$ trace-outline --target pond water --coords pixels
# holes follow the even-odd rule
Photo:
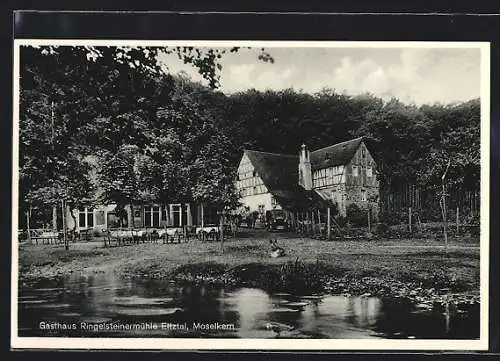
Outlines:
[[[205,286],[183,286],[169,282],[149,281],[123,281],[110,274],[102,274],[90,277],[75,275],[63,280],[40,283],[35,286],[25,286],[20,289],[18,304],[19,308],[19,336],[120,337],[177,337],[256,338],[335,338],[339,339],[384,338],[442,338],[471,339],[479,337],[479,311],[465,314],[448,315],[436,310],[421,311],[405,300],[325,295],[296,296],[283,293],[270,293],[256,288],[243,288],[227,289]]]

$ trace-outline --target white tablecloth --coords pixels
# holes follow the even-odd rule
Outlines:
[[[131,237],[134,235],[134,231],[130,230],[119,230],[117,231],[112,231],[110,232],[111,236],[116,237]]]
[[[176,234],[180,234],[182,233],[182,229],[178,228],[169,228],[167,229],[162,229],[158,231],[159,236],[162,237],[166,234],[169,236],[173,236]]]
[[[219,231],[219,227],[215,226],[210,226],[206,227],[197,227],[196,230],[196,234],[198,234],[203,231],[207,233],[213,232],[217,232]]]
[[[52,237],[57,238],[59,233],[55,232],[46,231],[41,233],[40,237],[48,238]]]

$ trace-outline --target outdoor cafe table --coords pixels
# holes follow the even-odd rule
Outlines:
[[[202,232],[202,231],[207,233],[214,232],[219,232],[219,227],[217,226],[207,226],[203,227],[197,227],[196,230],[196,234],[198,234]]]
[[[145,235],[146,234],[146,230],[111,230],[111,235],[115,237],[128,237],[137,236],[141,237]]]
[[[37,244],[39,239],[40,240],[44,241],[46,240],[50,243],[51,241],[55,242],[58,240],[59,236],[59,232],[49,231],[42,231],[40,234],[31,236],[31,240],[36,242]]]
[[[167,229],[162,229],[158,231],[159,238],[163,239],[163,243],[181,242],[181,237],[183,234],[183,229],[181,228],[165,228]]]
[[[219,227],[217,226],[207,226],[203,227],[197,227],[195,232],[198,237],[202,239],[206,239],[204,238],[207,237],[207,239],[213,239],[214,241],[219,239]],[[202,235],[204,234],[205,236]]]
[[[182,229],[178,228],[169,228],[165,229],[162,229],[158,231],[159,236],[160,238],[164,236],[165,234],[169,236],[174,236],[182,232]]]
[[[133,237],[134,233],[134,231],[132,230],[111,230],[110,232],[111,236],[116,237],[125,238],[129,238]]]

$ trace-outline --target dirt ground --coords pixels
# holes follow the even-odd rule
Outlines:
[[[71,244],[69,252],[59,245],[41,245],[19,244],[19,278],[21,282],[44,278],[62,277],[74,272],[85,273],[114,272],[123,277],[171,277],[179,267],[201,264],[212,263],[227,269],[247,264],[254,264],[274,266],[298,260],[305,264],[321,263],[343,274],[347,274],[353,277],[374,277],[408,281],[415,281],[442,278],[460,284],[462,289],[479,290],[479,239],[468,237],[451,237],[446,253],[441,240],[433,238],[415,238],[331,241],[319,240],[288,233],[271,233],[261,230],[242,231],[236,238],[225,239],[223,253],[220,242],[201,242],[197,240],[179,244],[154,244],[148,243],[108,248],[104,248],[102,240],[96,239],[92,241]],[[270,239],[277,239],[277,244],[285,250],[284,257],[270,258]]]

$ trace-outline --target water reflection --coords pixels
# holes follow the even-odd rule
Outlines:
[[[180,286],[167,282],[149,281],[145,282],[123,281],[111,274],[102,274],[91,277],[73,275],[64,280],[21,288],[19,296],[19,326],[21,336],[128,337],[220,337],[265,338],[277,337],[292,338],[354,338],[393,337],[440,338],[477,338],[479,334],[479,315],[472,312],[457,315],[440,311],[417,312],[412,304],[404,299],[381,299],[373,297],[352,297],[323,295],[297,296],[280,293],[271,293],[253,288],[224,289],[205,286]],[[82,322],[112,325],[148,325],[133,329],[93,330],[44,329],[39,326],[41,322],[52,324],[59,323],[74,323],[78,325]]]
[[[239,315],[239,332],[247,332],[260,326],[257,324],[258,320],[267,317],[267,312],[271,306],[269,295],[262,290],[248,289],[242,289],[238,291],[230,301]]]

